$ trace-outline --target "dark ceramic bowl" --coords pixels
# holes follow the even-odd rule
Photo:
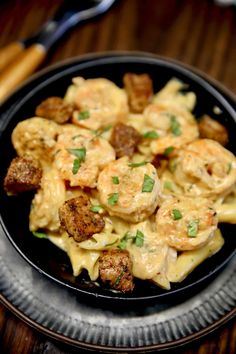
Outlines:
[[[28,218],[32,194],[24,194],[17,197],[7,197],[2,188],[3,180],[11,160],[16,155],[11,143],[11,132],[18,122],[34,115],[35,107],[44,99],[50,96],[63,96],[73,76],[81,76],[88,78],[104,77],[114,81],[117,85],[122,86],[122,78],[125,72],[147,73],[154,79],[154,90],[158,91],[169,79],[176,77],[188,85],[190,90],[197,94],[197,103],[194,113],[196,117],[207,114],[222,122],[227,128],[229,133],[229,143],[227,148],[236,154],[236,115],[235,110],[236,104],[233,96],[218,84],[195,70],[173,61],[146,54],[134,53],[112,54],[89,55],[81,58],[77,58],[67,61],[43,71],[35,76],[13,94],[2,106],[0,110],[0,163],[1,167],[0,208],[1,221],[4,231],[11,242],[24,259],[44,275],[57,282],[76,291],[87,298],[92,298],[120,301],[124,303],[136,303],[142,300],[166,301],[166,297],[189,296],[208,283],[227,263],[234,254],[236,246],[236,225],[223,224],[219,225],[225,238],[225,245],[217,254],[207,260],[195,270],[181,284],[173,284],[170,291],[163,290],[147,282],[137,281],[135,289],[132,294],[125,294],[115,293],[97,286],[90,282],[85,273],[76,278],[72,276],[72,270],[67,255],[48,241],[33,237],[28,228]],[[219,115],[215,115],[213,109],[216,105],[223,112]]]

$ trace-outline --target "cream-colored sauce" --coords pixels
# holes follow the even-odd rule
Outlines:
[[[98,188],[99,195],[98,196],[101,202],[109,212],[112,215],[118,216],[123,219],[133,222],[141,221],[153,213],[158,203],[160,188],[160,184],[155,167],[149,163],[139,167],[130,167],[128,157],[123,157],[107,165],[99,175],[97,188]],[[149,192],[143,192],[142,188],[144,181],[145,175],[150,177],[154,182],[153,189]],[[118,201],[113,206],[109,201],[109,196],[116,193],[118,197]],[[112,179],[113,175],[119,178],[119,184],[114,184]]]

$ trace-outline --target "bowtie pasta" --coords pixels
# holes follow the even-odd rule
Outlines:
[[[220,250],[225,242],[217,225],[221,222],[236,223],[236,157],[224,147],[228,141],[228,132],[222,124],[206,115],[198,119],[192,114],[197,98],[194,92],[186,92],[187,86],[177,79],[172,79],[158,92],[154,92],[152,78],[147,74],[125,73],[122,88],[105,78],[86,79],[81,77],[74,77],[63,98],[50,96],[36,107],[35,116],[18,123],[12,134],[12,142],[18,156],[11,162],[4,181],[4,189],[10,196],[29,190],[36,190],[32,203],[29,218],[29,228],[34,236],[48,239],[69,255],[75,277],[85,270],[92,281],[98,281],[103,287],[122,292],[130,292],[134,289],[136,278],[151,282],[168,291],[173,283],[183,281],[200,263]]]

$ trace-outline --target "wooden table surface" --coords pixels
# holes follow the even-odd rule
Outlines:
[[[219,7],[213,1],[201,0],[119,0],[111,10],[94,21],[82,24],[73,29],[58,42],[48,55],[41,68],[66,58],[92,52],[112,50],[139,50],[153,53],[176,59],[200,69],[219,81],[236,94],[236,7]],[[1,0],[0,5],[0,47],[12,41],[29,36],[46,20],[55,12],[61,2],[57,0],[42,0],[38,1],[30,0]],[[56,342],[33,329],[19,319],[2,305],[0,305],[0,353],[9,353],[13,354],[24,353],[49,353],[62,354],[80,352],[61,343]],[[236,319],[233,319],[215,332],[176,351],[176,353],[187,354],[199,353],[204,354],[236,354]]]

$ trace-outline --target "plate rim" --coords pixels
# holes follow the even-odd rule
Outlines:
[[[91,52],[84,54],[75,56],[61,60],[55,63],[49,65],[33,74],[21,84],[17,86],[15,90],[0,104],[0,108],[4,105],[20,90],[36,79],[52,70],[57,69],[65,65],[69,65],[78,61],[84,61],[93,60],[104,57],[117,56],[133,56],[133,57],[137,56],[156,59],[166,61],[182,67],[190,71],[208,81],[220,89],[228,95],[236,102],[236,94],[223,84],[200,69],[189,64],[173,58],[172,57],[164,56],[149,52],[145,51],[134,51],[111,50],[109,51],[103,51],[95,53]]]
[[[102,349],[106,352],[139,352],[144,350],[148,352],[155,350],[161,350],[178,347],[186,344],[191,341],[196,340],[212,332],[234,317],[236,316],[236,307],[232,309],[226,314],[208,326],[198,331],[183,338],[169,342],[137,347],[133,348],[99,346],[79,341],[49,329],[33,320],[26,315],[9,301],[0,293],[0,302],[19,318],[32,327],[44,334],[52,338],[71,345],[88,349],[94,349],[98,351]],[[124,56],[124,55],[145,57],[164,60],[173,63],[189,70],[206,80],[215,87],[227,95],[236,103],[236,96],[228,89],[223,85],[200,70],[193,67],[192,66],[167,57],[156,55],[152,53],[133,51],[132,52],[128,51],[122,52],[110,51],[112,52],[91,53],[67,59],[51,65],[35,74],[28,80],[24,84],[20,85],[8,99],[4,101],[3,105],[8,102],[8,100],[20,90],[31,82],[45,73],[47,73],[54,69],[60,68],[61,66],[78,62],[85,60],[94,60],[97,58],[113,56]]]
[[[84,65],[89,67],[89,63],[95,61],[99,65],[103,60],[105,64],[110,64],[113,57],[116,61],[120,58],[128,57],[130,63],[132,59],[142,61],[142,59],[160,61],[162,65],[166,64],[174,65],[174,69],[179,67],[181,72],[185,74],[184,70],[187,70],[186,74],[190,76],[193,75],[193,78],[198,84],[206,86],[206,90],[213,89],[213,95],[217,98],[218,94],[220,99],[226,106],[226,108],[231,115],[232,113],[236,123],[236,113],[232,104],[232,102],[228,102],[224,95],[228,96],[228,92],[224,92],[218,83],[213,81],[208,77],[190,66],[176,60],[146,52],[131,51],[109,51],[111,52],[91,53],[80,56],[70,58],[49,66],[35,74],[17,89],[4,103],[4,105],[9,105],[10,100],[15,98],[15,103],[11,110],[15,111],[22,100],[29,99],[29,93],[19,101],[16,96],[20,91],[36,80],[41,78],[46,74],[52,72],[52,76],[45,79],[47,83],[50,79],[55,80],[60,73],[54,71],[61,68],[64,68],[61,70],[68,72],[73,69],[76,65]],[[62,285],[75,291],[78,291],[82,294],[87,294],[88,292],[92,299],[97,297],[96,291],[88,291],[81,288],[78,288],[72,284],[64,282],[63,279],[59,279],[53,275],[42,269],[29,258],[19,247],[9,233],[0,215],[0,222],[5,234],[19,254],[33,267],[38,271],[43,273],[52,280]],[[132,302],[137,303],[141,301],[152,301],[155,299],[161,299],[172,296],[186,290],[190,289],[193,284],[188,284],[180,289],[175,289],[165,294],[143,296],[131,298],[123,296],[110,297],[106,292],[98,295],[103,300],[120,301],[121,303],[132,300]],[[222,263],[213,270],[211,274],[217,274],[222,267],[229,262],[236,253],[236,248]],[[194,285],[202,284],[210,275],[206,275],[194,282]],[[236,104],[236,97],[230,95],[230,99]],[[4,133],[4,125],[1,133]]]
[[[174,349],[187,344],[191,342],[196,341],[201,338],[206,336],[211,333],[223,326],[227,322],[236,317],[236,307],[232,309],[226,314],[221,318],[217,320],[210,325],[194,333],[182,338],[169,342],[136,347],[115,347],[100,345],[93,344],[82,342],[49,329],[35,321],[18,309],[0,293],[0,302],[9,310],[21,320],[32,328],[33,328],[55,340],[77,347],[85,349],[95,350],[97,352],[103,350],[104,353],[124,353],[128,352],[139,353],[145,351],[146,353],[156,351],[156,350],[161,351],[169,349]]]

